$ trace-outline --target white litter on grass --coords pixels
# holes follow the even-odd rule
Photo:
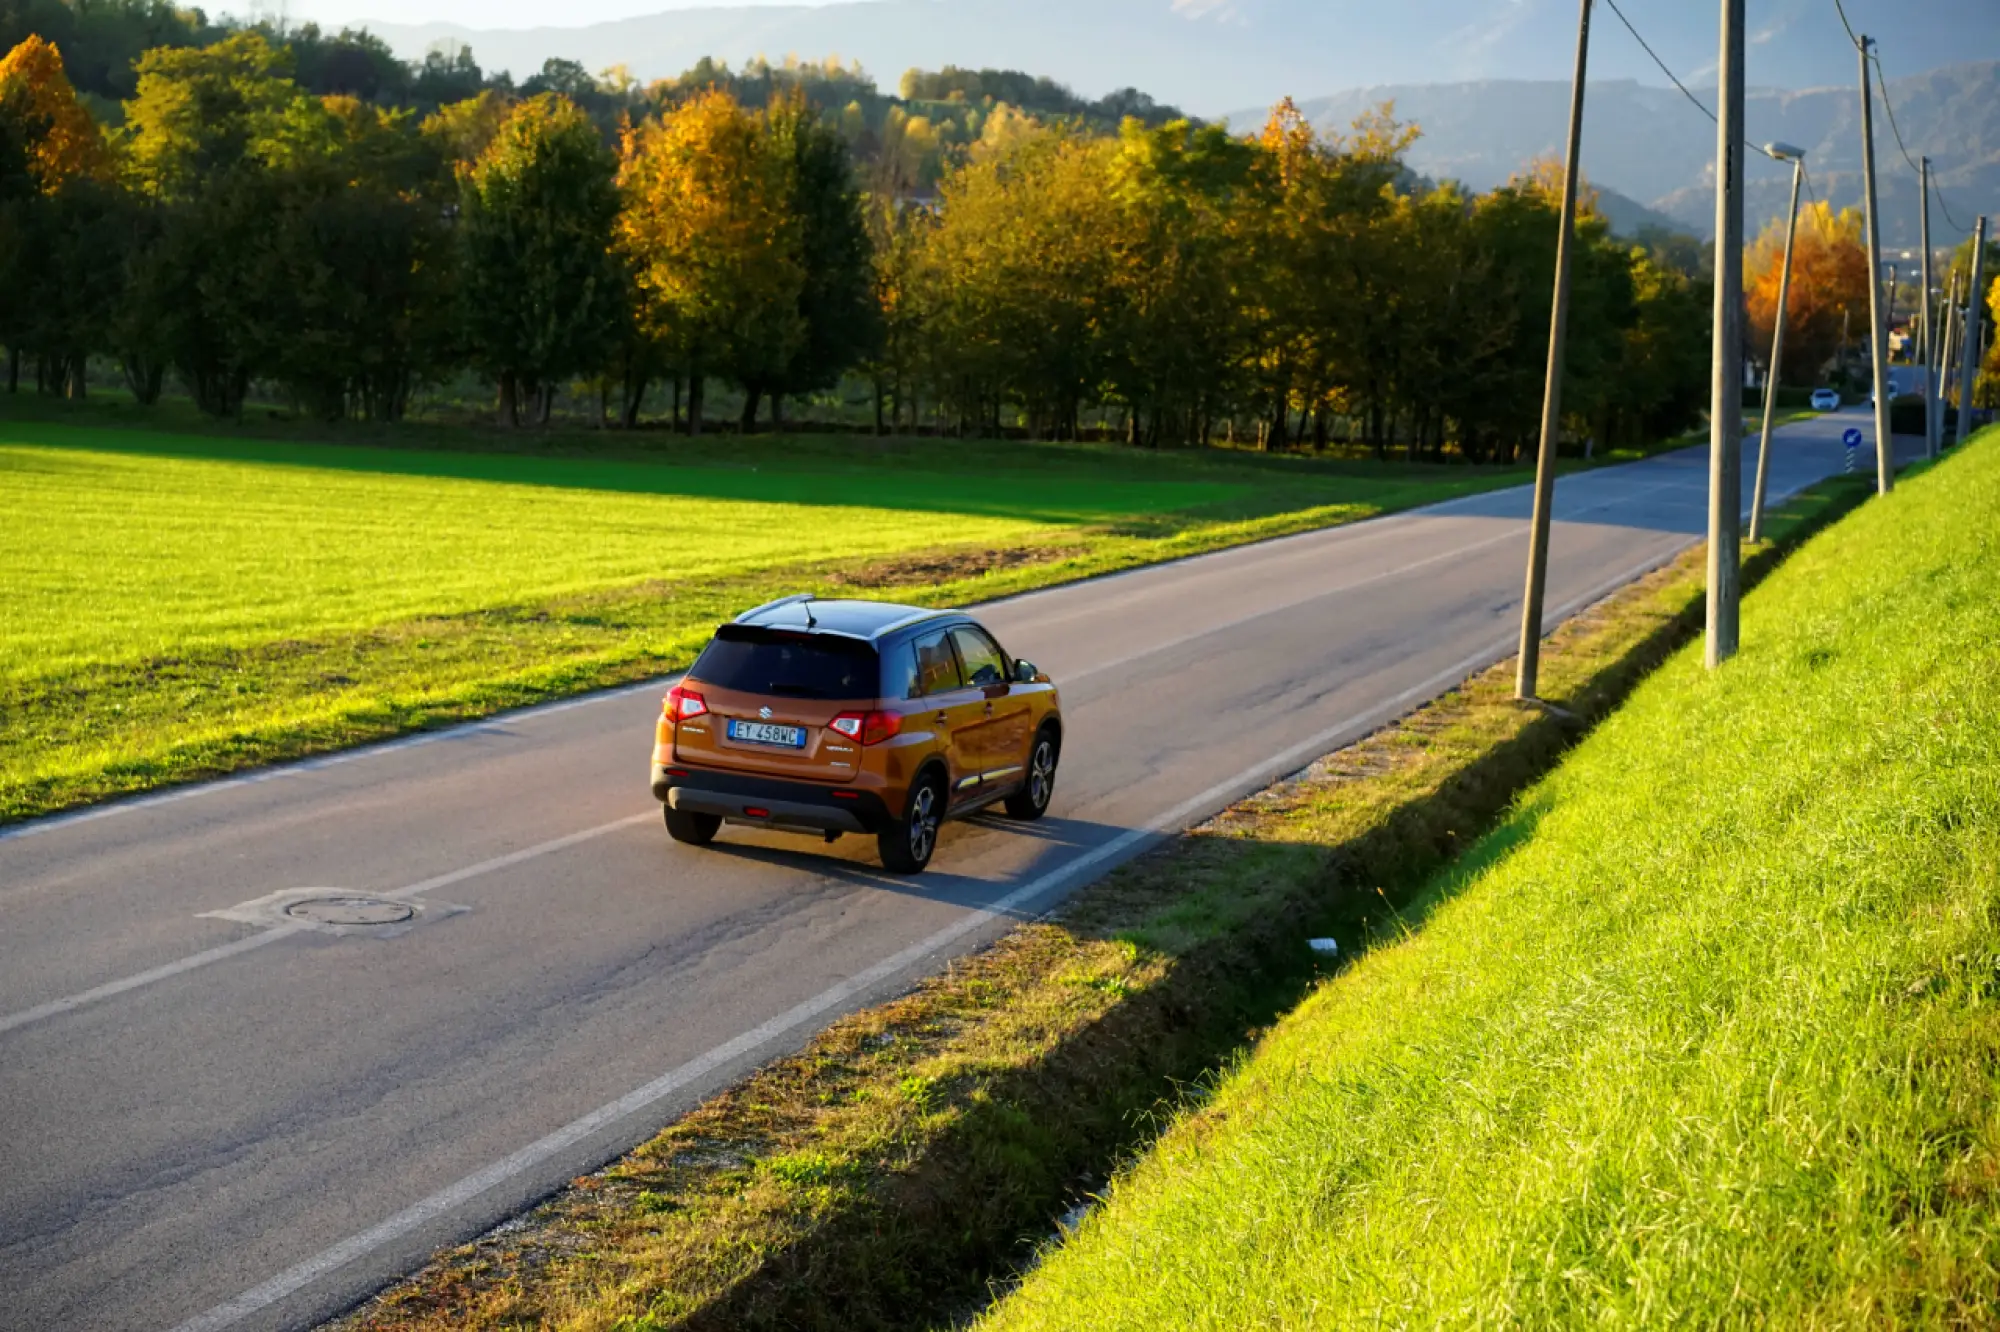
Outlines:
[[[1339,951],[1337,941],[1329,937],[1308,939],[1309,948],[1316,954],[1324,956],[1336,955]]]

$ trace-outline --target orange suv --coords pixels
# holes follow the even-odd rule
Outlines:
[[[688,673],[666,696],[653,755],[652,791],[665,805],[665,825],[676,842],[706,846],[725,822],[823,835],[829,842],[846,833],[874,834],[884,867],[907,874],[923,870],[932,856],[941,822],[1000,803],[1017,819],[1037,819],[1048,809],[1063,741],[1057,688],[1033,664],[1009,656],[990,633],[965,613],[853,600],[820,601],[808,595],[784,598],[745,613],[719,630]]]

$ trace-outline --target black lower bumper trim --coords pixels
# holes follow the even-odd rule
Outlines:
[[[655,797],[677,811],[712,815],[734,823],[810,832],[873,833],[890,822],[887,809],[879,796],[867,791],[846,791],[836,788],[696,769],[670,768],[655,764],[652,775],[652,790]]]

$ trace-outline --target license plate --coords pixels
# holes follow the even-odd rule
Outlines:
[[[752,743],[803,749],[805,742],[805,732],[803,727],[756,722],[732,721],[728,724],[727,734],[731,740]]]

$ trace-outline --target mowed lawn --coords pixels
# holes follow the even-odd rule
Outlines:
[[[984,1330],[1416,1327],[1994,1327],[2000,1320],[2000,430],[1990,432],[1821,535],[1747,599],[1741,657],[1710,675],[1695,644],[1654,677],[1383,940],[1319,989],[1109,1191],[1108,1201],[977,1325]]]
[[[1244,487],[1115,475],[985,478],[974,473],[651,465],[266,444],[204,445],[198,455],[150,440],[47,428],[9,431],[0,451],[0,503],[12,517],[0,531],[0,670],[19,672],[100,659],[131,659],[219,643],[239,644],[552,597],[645,579],[701,581],[784,563],[814,563],[946,545],[1010,543],[1051,528],[1182,509],[1239,495]]]
[[[58,423],[0,423],[0,819],[312,752],[654,674],[685,663],[717,620],[769,596],[804,589],[890,595],[920,602],[966,601],[1301,528],[1340,522],[1519,479],[1519,473],[1096,448],[853,438],[657,440],[618,460],[556,456],[220,438]]]

